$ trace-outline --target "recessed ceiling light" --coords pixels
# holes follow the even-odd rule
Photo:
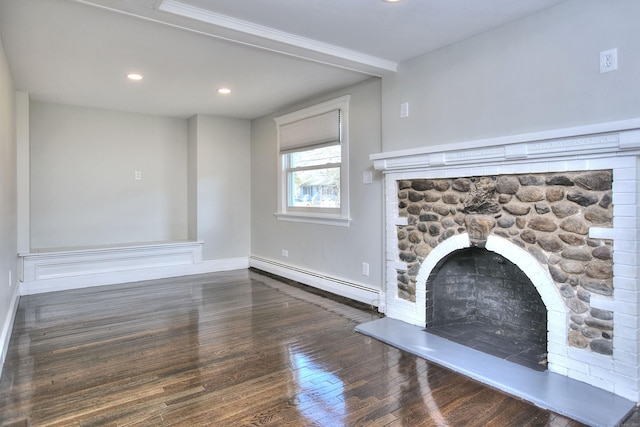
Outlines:
[[[383,0],[384,2],[389,3],[397,3],[403,1],[401,0]]]
[[[128,75],[127,73],[127,78],[131,80],[142,80],[143,78],[143,76],[141,74],[137,73],[129,73]]]
[[[228,88],[220,88],[217,90],[219,94],[230,94],[231,92],[232,91]]]

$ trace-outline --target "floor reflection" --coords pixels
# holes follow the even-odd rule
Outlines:
[[[296,388],[294,402],[299,412],[312,425],[339,425],[346,416],[346,408],[344,398],[344,382],[335,375],[325,370],[318,364],[313,362],[310,357],[294,349],[290,349],[290,360]]]
[[[433,400],[428,381],[424,380],[424,371],[429,369],[424,359],[420,359],[408,353],[401,352],[398,367],[398,373],[402,375],[405,380],[401,388],[401,400],[402,404],[400,412],[401,418],[405,425],[411,425],[417,421],[431,418],[438,426],[444,427],[449,425],[446,420],[441,414],[436,401]],[[418,369],[418,363],[424,365],[420,371]],[[421,396],[421,399],[416,399],[417,396]]]

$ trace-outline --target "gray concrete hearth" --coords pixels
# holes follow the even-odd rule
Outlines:
[[[422,328],[389,318],[384,318],[362,324],[356,327],[356,331],[418,356],[509,394],[523,399],[540,407],[571,418],[587,425],[596,427],[617,426],[635,409],[635,403],[612,393],[552,372],[539,372],[501,359],[425,332]]]

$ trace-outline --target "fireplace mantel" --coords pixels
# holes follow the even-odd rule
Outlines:
[[[372,154],[369,158],[374,161],[374,169],[387,172],[426,168],[442,168],[467,165],[567,158],[567,157],[633,155],[640,153],[640,118],[592,125],[501,137],[427,146],[418,148]]]
[[[452,180],[466,178],[552,174],[568,174],[586,171],[611,171],[612,185],[610,192],[613,221],[607,226],[590,226],[587,237],[591,239],[606,239],[612,242],[612,294],[592,293],[589,307],[613,313],[612,351],[600,354],[568,344],[570,311],[565,305],[547,266],[541,264],[529,253],[497,236],[490,236],[486,247],[510,260],[523,269],[538,289],[548,309],[549,353],[549,370],[612,392],[636,402],[640,401],[640,262],[638,255],[640,244],[640,217],[638,210],[640,191],[640,118],[627,120],[517,135],[444,144],[373,154],[369,157],[374,163],[374,168],[384,173],[385,229],[385,280],[381,294],[379,309],[391,318],[424,327],[426,323],[426,281],[431,268],[453,251],[470,246],[468,235],[460,234],[446,238],[420,261],[411,300],[401,293],[398,286],[399,276],[406,273],[410,264],[400,256],[398,230],[408,225],[408,218],[399,213],[399,184],[419,180]]]

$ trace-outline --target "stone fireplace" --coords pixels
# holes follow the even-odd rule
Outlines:
[[[389,317],[427,328],[440,335],[456,334],[452,326],[477,324],[491,329],[487,338],[515,342],[526,333],[532,339],[521,345],[525,354],[533,342],[529,363],[612,392],[636,402],[640,400],[640,291],[638,283],[638,156],[640,152],[640,119],[582,127],[372,155],[375,168],[384,172],[386,216],[386,281],[380,308]],[[504,358],[516,361],[518,356],[511,355]],[[476,331],[466,335],[476,337],[481,333]]]

